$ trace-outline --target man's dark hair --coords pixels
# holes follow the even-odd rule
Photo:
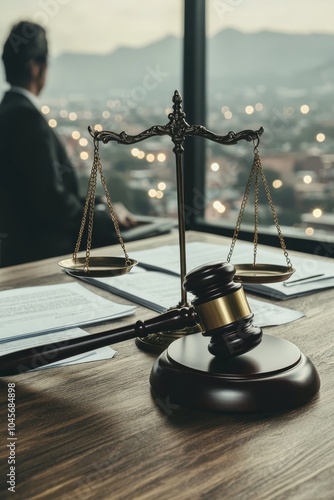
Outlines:
[[[36,62],[42,64],[47,64],[48,48],[45,29],[41,26],[35,23],[27,21],[22,21],[12,27],[8,37],[4,45],[2,57],[5,69],[7,81],[12,85],[25,84],[31,79],[31,63]]]

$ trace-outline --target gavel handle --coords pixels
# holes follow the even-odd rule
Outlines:
[[[160,332],[164,332],[173,329],[180,329],[188,327],[193,327],[197,325],[196,314],[193,308],[184,307],[179,309],[172,309],[153,318],[145,321],[138,321],[132,325],[108,331],[55,343],[35,347],[13,352],[0,357],[0,376],[15,375],[76,355],[98,348],[137,337],[145,337],[151,333]]]

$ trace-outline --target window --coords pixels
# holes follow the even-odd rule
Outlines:
[[[93,142],[87,126],[119,132],[124,130],[130,134],[136,134],[153,125],[168,123],[167,110],[172,104],[173,90],[182,88],[182,56],[183,0],[172,0],[167,2],[124,0],[120,2],[81,0],[20,0],[7,6],[1,17],[2,41],[6,38],[12,24],[25,18],[40,23],[46,28],[48,35],[50,58],[46,85],[40,96],[41,109],[49,123],[55,130],[65,144],[78,175],[82,196],[86,194],[87,182],[92,164]],[[140,143],[138,147],[118,146],[112,143],[100,146],[101,159],[113,201],[123,201],[131,211],[138,214],[175,215],[176,196],[174,159],[170,142],[158,138]],[[2,93],[7,88],[1,67],[0,86]]]
[[[330,2],[302,2],[298,0],[277,2],[258,1],[206,0],[207,31],[206,44],[206,127],[222,136],[231,130],[258,129],[263,126],[265,131],[261,139],[260,154],[281,227],[289,247],[333,256],[332,244],[334,239],[334,129],[332,96],[334,88],[332,59],[333,31],[329,21],[334,13],[334,5]],[[242,198],[252,163],[252,144],[245,141],[233,146],[222,146],[206,140],[205,149],[205,191],[202,197],[202,209],[192,221],[192,227],[232,235]],[[272,244],[278,238],[264,191],[260,192],[260,204],[259,217],[263,242]],[[244,238],[251,239],[253,224],[253,202],[251,198],[242,223]],[[199,185],[192,187],[192,191],[199,189]]]
[[[41,23],[48,29],[50,44],[50,69],[46,87],[41,97],[43,113],[65,142],[80,179],[81,192],[84,196],[92,161],[92,139],[87,131],[88,126],[135,134],[155,124],[166,124],[174,90],[181,90],[188,123],[204,125],[221,136],[233,130],[265,128],[260,145],[260,156],[288,248],[333,256],[334,230],[334,131],[332,96],[334,83],[332,59],[334,3],[330,1],[283,0],[279,2],[259,0],[173,0],[166,2],[124,0],[120,2],[98,1],[42,0],[12,2],[1,16],[2,33],[4,38],[11,24],[25,17]],[[186,222],[188,228],[232,235],[252,161],[252,144],[243,141],[233,147],[195,139],[187,141],[184,158],[185,176]],[[112,198],[119,195],[130,209],[137,213],[176,216],[176,189],[174,157],[170,138],[152,138],[133,147],[110,144],[99,147]],[[278,240],[264,191],[260,195],[261,243],[276,244]],[[252,198],[243,219],[241,238],[252,239]],[[1,91],[7,88],[0,74]]]

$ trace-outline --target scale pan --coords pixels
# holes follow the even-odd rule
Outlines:
[[[77,258],[75,262],[73,258],[66,259],[59,262],[59,266],[65,269],[70,274],[74,276],[91,277],[109,277],[122,275],[131,271],[132,268],[139,263],[137,261],[130,259],[128,264],[125,263],[125,259],[121,257],[91,257],[89,260],[89,266],[88,270],[85,270],[85,265],[86,257]]]
[[[296,271],[290,267],[267,264],[235,264],[234,266],[236,271],[234,277],[234,281],[244,283],[273,283],[285,281],[290,278],[290,276]]]

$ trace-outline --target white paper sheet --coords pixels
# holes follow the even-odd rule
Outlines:
[[[38,333],[80,326],[110,320],[129,315],[134,312],[135,306],[120,305],[98,295],[76,282],[63,284],[39,286],[0,291],[0,343],[16,338],[34,335]]]
[[[295,271],[291,278],[285,282],[266,284],[244,284],[244,289],[276,299],[287,299],[327,288],[334,287],[334,263],[327,262],[317,256],[305,254],[305,257],[291,257],[292,265]],[[167,245],[159,248],[133,252],[132,257],[139,261],[139,266],[149,269],[180,275],[179,247],[175,245]],[[191,242],[186,245],[187,272],[201,265],[216,261],[226,261],[230,247],[225,244],[215,244],[199,242]],[[259,244],[257,258],[258,263],[281,265],[286,266],[286,262],[283,252],[279,249],[272,249]],[[232,264],[252,263],[253,255],[253,243],[237,242],[231,260]]]
[[[0,344],[0,351],[2,355],[28,348],[38,347],[39,346],[52,343],[56,345],[61,342],[75,338],[86,336],[90,334],[79,328],[72,328],[74,329],[63,330],[51,333],[43,334],[12,340]],[[65,359],[36,368],[35,370],[37,370],[59,366],[89,362],[113,358],[117,352],[109,346],[100,348]]]
[[[118,278],[90,278],[89,282],[142,305],[150,308],[158,312],[162,312],[171,307],[175,307],[180,302],[181,296],[180,277],[153,271],[148,271],[140,273],[130,273]],[[301,312],[272,304],[274,303],[260,301],[256,299],[248,298],[249,304],[254,316],[253,323],[260,327],[284,324],[299,319],[305,315]],[[188,300],[191,302],[192,296],[188,293]]]

